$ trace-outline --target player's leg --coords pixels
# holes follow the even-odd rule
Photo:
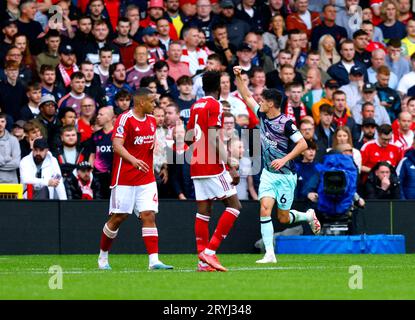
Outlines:
[[[141,220],[142,222],[142,236],[149,258],[149,269],[173,269],[173,266],[166,265],[159,260],[158,235],[158,230],[156,224],[156,214],[158,211],[158,195],[156,182],[145,185],[136,187],[137,193],[135,204],[134,211]]]
[[[268,196],[263,196],[260,200],[260,214],[261,232],[262,238],[265,248],[265,254],[263,258],[255,262],[258,263],[276,263],[277,261],[275,256],[274,243],[274,229],[271,216],[273,207],[275,203],[275,198]]]
[[[116,237],[118,233],[119,228],[123,221],[125,221],[132,212],[133,210],[133,204],[129,198],[134,192],[133,188],[129,186],[116,186],[111,190],[110,205],[110,218],[104,226],[101,238],[100,245],[100,252],[98,260],[98,265],[100,269],[110,269],[108,261],[108,253],[111,247],[113,241]]]
[[[274,236],[274,231],[271,214],[276,200],[277,195],[276,190],[276,183],[279,183],[275,179],[274,174],[271,173],[264,169],[262,173],[260,178],[259,193],[258,197],[260,201],[260,224],[262,239],[264,243],[266,251],[265,255],[262,259],[255,261],[258,263],[275,263],[276,260],[273,242]]]
[[[209,223],[212,211],[212,201],[210,200],[197,201],[197,211],[195,219],[195,233],[197,252],[198,255],[206,248],[209,242]],[[213,268],[208,265],[209,264],[202,262],[204,261],[199,260],[197,268],[197,271],[202,272],[206,272],[217,271]]]
[[[226,208],[222,214],[219,220],[216,228],[205,250],[204,250],[199,254],[199,258],[204,262],[207,263],[214,268],[219,271],[227,271],[227,269],[221,265],[216,255],[216,252],[222,242],[228,235],[240,213],[241,205],[237,195],[234,194],[222,200]]]
[[[110,269],[108,258],[108,254],[111,247],[113,241],[116,237],[118,233],[119,227],[122,223],[124,221],[128,218],[129,214],[112,214],[110,218],[104,226],[103,231],[101,236],[100,247],[100,252],[98,260],[98,265],[100,269]]]
[[[277,191],[278,211],[278,219],[280,223],[285,224],[291,224],[299,222],[308,222],[312,230],[315,234],[319,233],[321,228],[319,222],[313,209],[309,209],[305,212],[298,211],[291,208],[294,197],[294,192],[296,185],[296,175],[279,175],[280,186]]]

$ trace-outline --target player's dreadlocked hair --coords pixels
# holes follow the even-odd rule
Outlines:
[[[203,89],[206,95],[221,91],[220,90],[220,80],[221,76],[220,72],[214,71],[208,71],[203,74],[202,83],[203,81]]]
[[[281,108],[281,106],[283,98],[281,92],[276,89],[265,89],[262,94],[263,99],[267,101],[271,101],[274,103],[274,107],[277,108]]]

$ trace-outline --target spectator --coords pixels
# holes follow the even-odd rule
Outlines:
[[[334,110],[333,121],[332,123],[335,128],[339,126],[346,126],[350,129],[352,134],[352,138],[354,142],[358,140],[359,134],[358,129],[354,120],[348,113],[346,107],[346,97],[345,93],[340,90],[333,93],[333,100]]]
[[[184,121],[186,126],[188,120],[190,117],[190,109],[192,105],[196,102],[196,100],[192,93],[193,83],[191,77],[185,75],[180,77],[177,81],[177,83],[179,94],[178,98],[176,100],[180,110],[180,116]]]
[[[362,173],[368,173],[374,168],[377,163],[382,162],[388,162],[394,167],[396,167],[402,158],[402,153],[400,148],[391,143],[393,138],[392,127],[389,125],[385,124],[377,127],[377,140],[370,141],[363,145],[361,149],[362,161]],[[363,183],[366,180],[363,174]]]
[[[408,91],[410,88],[414,86],[415,82],[415,71],[411,71],[403,76],[399,81],[397,88],[397,90],[400,94],[404,95],[409,94]],[[411,66],[412,70],[415,70],[415,53],[413,53],[410,58]]]
[[[336,19],[336,9],[334,5],[330,4],[325,4],[322,9],[323,13],[323,20],[320,25],[315,26],[312,31],[310,40],[311,42],[311,50],[317,50],[318,48],[319,41],[322,37],[326,35],[330,35],[335,41],[335,45],[338,46],[341,40],[348,38],[346,29],[344,27],[340,26],[335,23]]]
[[[252,51],[252,55],[251,62],[253,65],[257,67],[261,67],[265,72],[266,73],[270,72],[274,69],[274,65],[270,57],[265,54],[263,50],[259,49],[259,43],[258,38],[263,36],[258,36],[257,34],[253,32],[249,32],[245,37],[245,42],[251,47]]]
[[[193,77],[193,95],[195,95],[196,99],[198,99],[204,96],[205,94],[203,90],[202,81],[202,77],[205,71],[223,71],[223,66],[219,55],[214,53],[214,54],[209,55],[207,62],[206,68],[205,68],[204,72],[202,72]]]
[[[407,58],[411,57],[414,52],[415,54],[415,44],[414,46],[415,40],[415,22],[414,18],[413,18],[408,21],[406,28],[407,33],[406,37],[402,39],[402,50],[401,55],[405,58]]]
[[[227,26],[228,35],[230,43],[236,47],[238,47],[243,41],[245,35],[249,32],[251,28],[249,24],[245,21],[241,20],[235,16],[235,5],[232,0],[220,0],[220,6],[222,9],[219,16],[219,21],[223,24]]]
[[[399,125],[399,129],[393,132],[393,138],[392,142],[397,146],[401,148],[403,155],[409,149],[413,146],[414,140],[414,133],[411,129],[412,123],[412,116],[408,111],[400,113],[398,119]]]
[[[21,58],[19,62],[21,66],[21,70],[20,73],[25,75],[25,79],[20,79],[25,83],[30,82],[33,77],[33,73],[36,72],[36,62],[30,51],[27,36],[19,33],[14,35],[12,45],[16,47],[20,50],[21,54]]]
[[[169,158],[168,172],[170,173],[169,180],[175,198],[181,200],[194,199],[195,197],[193,185],[190,175],[190,163],[185,159],[186,153],[189,148],[185,142],[185,136],[186,132],[183,125],[180,124],[174,127],[172,134],[174,141],[171,147],[168,147],[167,152]]]
[[[22,159],[26,156],[31,152],[33,148],[33,141],[39,138],[42,138],[41,127],[36,120],[30,120],[23,125],[24,134],[24,138],[21,140],[19,142],[21,153],[21,157]],[[19,121],[15,122],[18,123]]]
[[[105,46],[99,49],[99,64],[92,65],[94,66],[94,73],[98,76],[100,80],[100,84],[103,89],[106,85],[109,77],[109,67],[112,63],[113,58],[113,54],[111,48]]]
[[[381,161],[376,164],[370,172],[367,182],[365,183],[366,195],[366,199],[389,199],[391,200],[400,199],[400,186],[399,179],[396,174],[395,169],[390,163]]]
[[[36,0],[22,0],[19,7],[20,11],[20,16],[17,21],[17,26],[20,33],[27,36],[30,47],[30,51],[35,55],[40,53],[40,49],[39,36],[43,33],[43,29],[40,23],[34,20],[37,11],[36,4]]]
[[[213,25],[212,30],[212,34],[213,40],[207,43],[208,47],[211,51],[216,52],[220,57],[224,65],[228,66],[234,62],[234,56],[236,53],[236,47],[232,44],[230,42],[228,37],[228,33],[226,25],[218,23],[218,24]]]
[[[325,82],[323,97],[318,101],[313,104],[311,110],[314,121],[317,125],[319,124],[320,120],[320,106],[323,104],[327,104],[331,106],[333,106],[333,101],[332,99],[333,93],[339,89],[339,85],[336,80],[332,79],[329,80]]]
[[[133,4],[129,4],[126,8],[125,13],[125,17],[129,20],[131,28],[129,32],[129,37],[138,43],[141,41],[141,32],[143,28],[140,27],[140,9],[137,5]]]
[[[58,51],[61,43],[61,38],[59,32],[55,30],[49,30],[47,34],[46,34],[44,38],[46,46],[46,50],[45,50],[36,56],[36,64],[37,72],[39,73],[42,65],[49,65],[56,68],[59,63],[59,55]]]
[[[94,74],[94,66],[90,61],[85,61],[80,64],[80,70],[85,77],[85,88],[84,92],[87,96],[94,97],[96,104],[100,107],[106,106],[108,103],[106,96],[105,91],[103,87],[101,87],[101,83],[98,75]]]
[[[21,157],[19,142],[16,137],[15,137],[6,130],[7,119],[6,114],[0,112],[0,183],[7,183],[14,184],[18,183],[17,171]]]
[[[117,63],[121,61],[120,53],[118,47],[110,41],[110,28],[106,22],[102,20],[96,20],[93,24],[92,30],[91,32],[94,37],[94,41],[88,43],[84,49],[81,61],[87,60],[95,64],[99,64],[99,52],[102,47],[106,46],[111,49],[113,53],[112,58],[112,63]]]
[[[132,102],[130,91],[129,93],[126,89],[122,89],[115,95],[115,99],[114,112],[116,116],[117,116],[130,109],[130,106]]]
[[[88,2],[88,7],[87,14],[91,17],[93,25],[99,21],[103,21],[107,27],[109,32],[113,32],[112,24],[111,23],[105,11],[105,4],[104,0],[92,0]]]
[[[414,171],[415,165],[415,149],[412,148],[406,152],[404,157],[399,164],[396,170],[400,181],[401,199],[415,199],[415,169]]]
[[[61,136],[62,146],[59,146],[55,152],[55,156],[57,159],[64,179],[68,179],[76,167],[76,165],[86,160],[89,156],[86,149],[79,144],[76,128],[73,126],[66,126],[61,129]]]
[[[356,107],[352,109],[353,117],[356,123],[360,125],[362,122],[362,105],[368,102],[374,106],[375,110],[374,116],[375,120],[378,125],[387,124],[391,124],[390,119],[388,114],[385,108],[380,103],[376,90],[376,86],[371,83],[365,83],[362,90],[362,99],[354,106]]]
[[[80,70],[76,64],[76,58],[74,49],[71,45],[67,44],[61,44],[59,51],[59,58],[60,62],[56,68],[56,82],[57,86],[62,87],[60,88],[68,89],[71,83],[71,77],[73,73],[74,73]]]
[[[78,20],[78,28],[75,33],[75,37],[71,40],[76,54],[77,61],[83,62],[84,58],[84,51],[86,47],[89,43],[94,41],[94,38],[92,34],[92,18],[89,16],[81,16]]]
[[[40,73],[39,73],[41,88],[41,92],[42,96],[46,95],[47,94],[53,95],[56,101],[59,101],[65,94],[64,90],[56,85],[56,70],[53,66],[49,65],[42,65],[40,68]]]
[[[376,121],[372,118],[364,118],[362,123],[361,130],[361,135],[357,143],[356,142],[356,147],[359,151],[361,149],[363,145],[370,141],[376,140],[375,139],[375,135],[377,127]],[[374,115],[374,110],[373,113]]]
[[[353,33],[359,29],[360,25],[359,21],[354,20],[353,17],[357,11],[357,5],[359,4],[359,0],[345,0],[344,3],[345,7],[340,10],[339,9],[336,15],[335,22],[335,23],[340,26],[345,28],[347,30],[348,38],[351,39],[353,38]]]
[[[11,134],[15,137],[16,137],[19,142],[20,143],[25,137],[24,126],[26,122],[22,120],[19,120],[14,123],[13,124]],[[6,114],[6,122],[8,117]]]
[[[328,79],[329,81],[330,77],[324,70],[319,67],[320,61],[320,56],[319,52],[315,51],[309,51],[307,55],[306,63],[303,67],[298,70],[299,72],[302,76],[304,81],[306,81],[308,71],[312,69],[318,71],[320,75],[321,80],[324,84]]]
[[[121,63],[115,63],[110,66],[109,73],[109,81],[105,89],[106,94],[107,98],[108,104],[114,106],[114,98],[118,91],[124,89],[131,93],[134,91],[126,82],[126,73],[125,66]]]
[[[76,111],[78,118],[81,111],[81,101],[86,97],[85,92],[85,77],[83,73],[78,71],[71,75],[70,92],[59,100],[58,104],[58,108],[62,108],[68,106],[72,108]]]
[[[52,146],[55,134],[59,132],[60,128],[60,123],[57,117],[57,103],[52,95],[44,95],[41,99],[39,106],[40,112],[38,116],[35,120],[40,127],[43,138],[47,139],[49,146]]]
[[[158,61],[154,64],[153,69],[157,83],[157,93],[161,95],[162,94],[168,94],[172,96],[173,98],[177,98],[179,94],[174,79],[168,76],[169,71],[169,67],[167,63],[164,61]]]
[[[230,105],[231,108],[230,111],[236,118],[241,115],[249,115],[246,104],[241,99],[230,94],[231,90],[230,91],[231,87],[230,77],[228,73],[225,72],[221,74],[220,83],[220,88],[221,88],[219,101],[227,101]]]
[[[161,197],[166,197],[168,193],[167,187],[167,183],[169,180],[169,172],[168,168],[166,135],[167,135],[167,131],[164,126],[166,113],[164,109],[160,107],[155,107],[153,113],[156,120],[157,127],[155,132],[157,142],[154,147],[154,160],[153,165],[158,189],[161,193]]]
[[[319,66],[323,71],[327,72],[330,66],[339,62],[340,62],[341,58],[336,49],[336,45],[335,40],[331,35],[325,35],[319,39],[318,46],[318,50],[320,57],[320,61]]]
[[[336,129],[333,136],[332,148],[336,150],[338,145],[347,144],[351,146],[352,148],[352,152],[353,160],[357,167],[360,173],[362,165],[362,158],[361,154],[359,150],[355,148],[353,148],[353,144],[352,137],[350,129],[346,126],[340,126],[336,128]]]
[[[335,129],[333,123],[334,109],[331,105],[327,104],[322,104],[319,109],[320,115],[320,123],[316,126],[315,133],[317,140],[317,148],[316,161],[320,163],[323,159],[323,157],[329,147],[330,148],[332,146],[332,142]]]
[[[112,107],[104,107],[99,109],[96,121],[97,125],[103,128],[93,133],[91,140],[89,161],[93,166],[93,173],[100,187],[99,192],[103,199],[109,199],[110,195],[111,174],[113,154],[112,142],[112,138],[114,119],[114,112]]]
[[[190,17],[185,16],[185,14],[180,10],[179,9],[184,6],[183,5],[184,1],[172,0],[167,0],[165,1],[166,11],[164,16],[172,22],[173,27],[176,31],[177,35],[180,35],[183,25],[190,20]]]
[[[4,112],[12,117],[14,121],[18,120],[20,116],[21,107],[27,103],[27,97],[25,93],[25,89],[23,85],[18,78],[19,70],[19,66],[17,62],[11,61],[6,61],[5,66],[5,70],[6,80],[0,82],[0,105],[3,111]]]
[[[228,111],[224,111],[223,114],[223,127],[221,131],[223,135],[223,140],[226,144],[231,140],[238,137],[238,135],[237,131],[235,127],[235,120],[236,120],[234,115]],[[225,105],[222,102],[223,106]]]
[[[301,100],[303,96],[304,92],[304,88],[302,83],[294,83],[296,82],[286,85],[286,94],[288,98],[285,106],[284,107],[284,112],[296,125],[300,123],[300,120],[307,116],[307,110],[305,106]]]
[[[148,27],[156,29],[156,23],[159,19],[163,17],[165,9],[164,8],[163,1],[159,0],[150,0],[148,7],[147,17],[144,20],[140,21],[140,26],[143,28],[148,28]],[[176,29],[171,24],[170,33],[170,37],[174,40],[178,40],[178,34],[176,33]]]
[[[189,65],[189,71],[192,76],[196,74],[198,70],[203,70],[206,66],[208,55],[206,51],[201,49],[198,47],[199,43],[199,30],[195,27],[189,27],[182,30],[182,35],[185,43],[182,48],[182,52],[181,61]]]
[[[2,32],[3,38],[0,42],[0,66],[3,66],[3,62],[6,55],[6,54],[12,45],[13,38],[15,34],[17,34],[18,30],[17,27],[16,20],[9,20],[8,18],[3,20],[2,25]]]
[[[315,135],[315,125],[313,119],[309,117],[311,116],[306,116],[300,121],[299,128],[300,131],[306,141],[311,140],[315,140],[316,136]]]
[[[156,29],[151,27],[148,27],[144,29],[142,33],[143,43],[148,49],[149,57],[147,62],[151,65],[159,61],[164,61],[166,57],[166,51],[161,48],[160,45],[159,37],[158,33]]]
[[[153,67],[148,64],[149,53],[147,47],[143,45],[138,45],[135,50],[134,54],[134,58],[135,64],[134,66],[127,70],[127,81],[128,85],[132,88],[140,88],[140,82],[143,77],[150,76],[154,75]]]
[[[87,97],[81,100],[80,112],[80,116],[77,120],[77,129],[80,135],[80,142],[83,143],[87,141],[92,135],[93,131],[93,124],[96,111],[96,104],[93,98]]]
[[[292,58],[290,62],[295,68],[300,68],[304,66],[306,62],[307,54],[302,49],[302,34],[300,30],[291,30],[288,34],[287,48],[292,54]]]
[[[355,51],[355,59],[360,62],[364,64],[367,69],[370,68],[371,64],[371,55],[366,49],[368,45],[368,34],[364,31],[360,29],[356,31],[355,31],[353,35],[353,39]]]
[[[39,114],[40,112],[38,107],[41,99],[41,88],[40,83],[37,82],[29,84],[26,88],[26,93],[28,100],[28,104],[22,107],[20,111],[20,119],[26,121],[36,118]]]
[[[380,105],[384,107],[388,114],[390,121],[393,122],[401,111],[401,100],[399,95],[396,90],[393,89],[388,86],[390,74],[389,68],[385,66],[380,66],[377,71],[376,80],[377,78],[376,86],[377,94],[380,101]]]
[[[138,43],[129,37],[130,29],[131,31],[131,26],[130,22],[128,18],[125,17],[118,20],[116,29],[117,31],[117,36],[112,42],[118,49],[120,53],[120,57],[126,68],[127,69],[131,68],[134,64],[134,55],[135,49],[138,45]]]
[[[383,35],[381,30],[376,26],[372,23],[372,19],[368,17],[365,17],[365,12],[368,12],[372,17],[371,8],[367,8],[363,10],[363,20],[361,26],[361,30],[362,30],[366,32],[368,36],[368,43],[366,49],[369,53],[377,49],[384,49],[385,51],[385,46],[383,42]]]
[[[385,58],[386,54],[384,50],[380,49],[379,49],[372,51],[372,56],[371,61],[372,65],[368,70],[367,68],[368,78],[369,82],[373,83],[377,82],[376,81],[377,70],[382,66],[385,66]],[[396,89],[396,88],[398,84],[398,79],[396,75],[392,72],[391,71],[388,86],[392,88],[392,89]]]
[[[69,178],[64,181],[65,185],[67,196],[69,200],[73,199],[80,200],[87,200],[102,199],[100,192],[101,188],[97,180],[92,173],[92,167],[90,163],[86,161],[83,161],[76,166],[76,175],[72,172],[69,177]]]
[[[311,38],[312,29],[321,24],[320,15],[316,12],[312,12],[308,10],[308,0],[294,0],[296,12],[292,14],[287,17],[287,31],[294,30],[301,30],[306,32],[308,38]]]
[[[25,198],[42,199],[52,199],[67,200],[67,197],[64,185],[62,181],[60,168],[58,162],[49,151],[47,140],[42,138],[37,138],[33,144],[33,151],[21,160],[19,168],[20,170],[20,180],[25,186],[26,191]]]
[[[398,6],[396,2],[392,0],[384,0],[381,7],[381,17],[383,22],[378,26],[382,31],[384,38],[384,42],[387,43],[390,39],[395,38],[402,39],[406,37],[406,27],[403,23],[399,21],[399,10]]]
[[[173,41],[170,36],[170,23],[168,19],[164,18],[160,18],[156,23],[156,29],[158,33],[159,37],[159,45],[162,50],[163,50],[165,56],[169,49],[170,45]]]
[[[328,68],[327,72],[333,79],[337,80],[340,86],[345,85],[349,83],[349,75],[353,66],[361,68],[363,74],[365,79],[367,79],[367,72],[365,66],[360,62],[355,59],[355,53],[354,44],[352,40],[346,40],[341,43],[340,48],[341,60],[337,63],[333,64],[332,66]]]
[[[316,159],[317,146],[316,142],[312,140],[307,140],[307,148],[302,154],[302,160],[295,160],[295,167],[297,174],[297,185],[295,193],[295,198],[299,200],[309,200],[313,202],[316,202],[318,198],[318,194],[314,192],[318,184],[319,176],[318,169],[317,171],[315,157]]]
[[[399,11],[399,21],[405,24],[405,25],[413,18],[413,14],[411,11],[411,5],[409,0],[398,0],[397,3],[398,3]]]
[[[266,84],[267,88],[274,88],[285,94],[285,90],[287,85],[293,82],[294,82],[298,83],[302,85],[302,80],[300,75],[300,81],[297,81],[297,79],[295,69],[291,64],[286,64],[281,66],[280,71],[277,78],[272,79],[271,77],[268,77],[270,74],[267,75],[267,79]],[[275,82],[273,81],[276,80]]]
[[[403,76],[409,72],[411,67],[409,61],[401,54],[402,50],[402,43],[400,39],[392,39],[388,42],[387,49],[387,54],[385,58],[385,63],[396,76],[400,80]],[[415,20],[414,22],[414,30],[415,28]]]
[[[24,64],[23,63],[23,55],[19,48],[14,45],[12,45],[6,53],[5,62],[10,61],[16,62],[18,64],[19,68],[19,72],[18,77],[20,82],[25,86],[29,83],[30,83],[33,77],[32,71]],[[0,71],[2,81],[6,80],[6,77],[3,70]]]
[[[270,48],[272,52],[272,56],[275,60],[281,50],[285,49],[288,38],[286,32],[285,20],[283,16],[279,14],[277,14],[271,17],[269,31],[265,32],[263,35],[264,44]]]
[[[323,86],[322,83],[321,74],[319,70],[314,68],[307,71],[305,86],[305,91],[304,95],[302,99],[307,109],[307,113],[311,115],[313,103],[320,101],[324,96]]]
[[[182,52],[181,45],[179,42],[171,42],[168,51],[168,58],[166,61],[169,67],[169,76],[173,78],[175,82],[176,81],[177,81],[179,77],[184,76],[190,76],[189,66],[185,63],[180,61],[181,56]]]

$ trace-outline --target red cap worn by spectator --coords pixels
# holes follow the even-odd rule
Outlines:
[[[152,8],[162,8],[164,11],[164,5],[163,0],[151,0],[148,7],[149,9]]]
[[[186,4],[191,4],[196,5],[197,1],[198,0],[179,0],[179,3],[180,7],[181,7]]]

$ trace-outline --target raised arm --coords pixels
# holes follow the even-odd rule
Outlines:
[[[252,111],[256,114],[259,108],[258,104],[252,96],[248,88],[243,81],[241,75],[242,68],[240,66],[236,66],[233,68],[234,76],[235,74],[237,88],[242,97],[244,101]]]

